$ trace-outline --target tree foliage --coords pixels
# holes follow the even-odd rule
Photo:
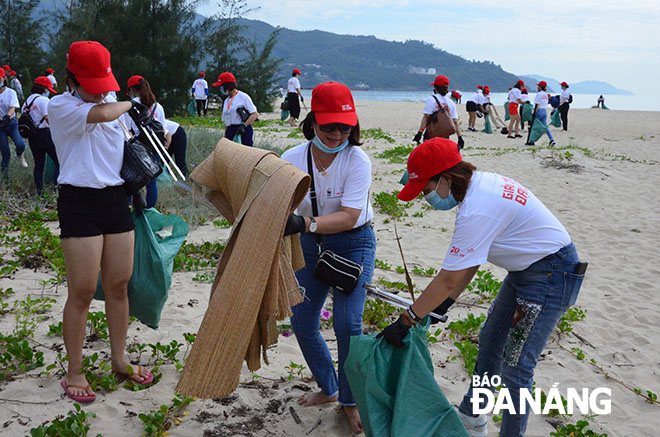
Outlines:
[[[5,0],[0,3],[0,59],[1,65],[8,64],[14,70],[23,76],[23,83],[29,82],[35,77],[41,74],[41,68],[44,54],[40,46],[41,39],[44,29],[43,22],[33,17],[33,12],[39,4],[39,0]]]

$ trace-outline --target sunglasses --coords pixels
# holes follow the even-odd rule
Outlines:
[[[329,133],[333,132],[336,128],[342,134],[349,134],[354,126],[338,123],[330,123],[332,124],[327,124],[319,125],[319,127],[322,132]]]

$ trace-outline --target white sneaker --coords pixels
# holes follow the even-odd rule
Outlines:
[[[24,154],[22,154],[19,156],[20,160],[20,165],[24,168],[28,168],[28,164],[25,159]]]
[[[488,433],[487,424],[488,426],[488,420],[485,414],[478,415],[477,417],[473,417],[466,415],[457,408],[456,409],[459,418],[466,429],[470,437],[487,437]]]

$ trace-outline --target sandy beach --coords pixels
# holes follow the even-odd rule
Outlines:
[[[587,312],[584,320],[573,323],[573,333],[552,336],[536,369],[535,384],[546,391],[556,382],[563,395],[566,388],[611,388],[612,414],[588,418],[592,428],[610,436],[654,436],[660,427],[660,406],[649,402],[610,379],[589,362],[593,359],[606,373],[634,388],[660,393],[660,336],[658,280],[660,276],[660,215],[658,207],[660,180],[660,125],[657,112],[582,109],[569,111],[569,132],[553,128],[557,146],[549,150],[546,136],[532,149],[499,133],[464,132],[464,159],[476,165],[479,170],[499,173],[517,180],[539,197],[567,228],[582,259],[589,262],[589,268],[576,305]],[[169,433],[174,436],[351,436],[351,430],[337,404],[302,409],[295,401],[307,390],[317,390],[308,370],[291,374],[286,366],[305,363],[295,338],[280,336],[279,343],[268,352],[271,363],[252,375],[245,366],[238,389],[226,399],[198,399],[188,407],[189,415]],[[23,436],[38,425],[70,410],[73,403],[63,394],[59,376],[38,377],[42,367],[12,381],[0,383],[0,435]],[[367,138],[363,147],[373,161],[372,196],[380,192],[397,190],[403,164],[391,164],[375,155],[396,145],[410,145],[420,122],[422,103],[357,101],[357,112],[362,130],[379,128],[396,142]],[[133,392],[121,386],[117,391],[97,393],[97,401],[83,408],[98,415],[90,420],[90,435],[140,436],[144,427],[137,415],[170,403],[180,374],[173,364],[163,364],[161,382],[146,390]],[[213,273],[213,268],[202,272],[176,272],[157,332],[139,323],[130,324],[128,343],[184,342],[182,333],[196,333],[207,306],[210,283],[192,280],[199,273]],[[455,212],[432,212],[416,201],[398,228],[408,267],[440,268],[452,234]],[[444,333],[430,346],[436,379],[451,404],[459,404],[470,380],[460,358],[452,360],[457,349]],[[48,325],[60,322],[67,291],[65,283],[57,289],[46,287],[44,295],[56,300],[47,320],[40,323],[33,339],[49,365],[63,348],[62,338],[48,335]],[[23,269],[0,280],[0,289],[13,288],[15,294],[4,301],[9,302],[42,295],[42,281],[53,276],[43,269]],[[391,222],[378,211],[373,224],[378,239],[376,258],[393,266],[402,265]],[[255,129],[255,144],[263,142],[282,148],[302,143],[301,139],[287,137],[294,128]],[[187,242],[226,242],[230,231],[210,224],[192,225]],[[554,429],[545,415],[530,415],[527,436],[548,436]],[[455,305],[449,312],[449,321],[462,319],[470,312],[478,316],[486,312],[487,304],[476,306]],[[85,342],[84,356],[97,352],[105,360],[111,348],[103,341]],[[373,280],[404,281],[402,274],[377,268]],[[0,333],[11,333],[16,321],[10,314],[0,315]],[[502,280],[506,272],[488,263],[481,267]],[[432,278],[413,275],[416,289],[421,291]],[[332,352],[337,353],[331,328],[323,331]],[[458,105],[462,129],[467,127],[466,105]],[[568,351],[578,347],[586,357],[580,360]],[[489,420],[490,435],[497,435],[499,425]],[[143,353],[140,364],[151,365],[151,354]],[[568,418],[554,418],[574,423],[583,416],[578,413]],[[103,304],[94,300],[91,311],[103,311]],[[262,119],[279,119],[279,113],[263,114]],[[52,222],[53,232],[58,235],[57,222]],[[483,120],[477,120],[477,129],[483,128]],[[183,360],[185,346],[177,357]]]

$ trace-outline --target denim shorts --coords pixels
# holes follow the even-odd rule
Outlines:
[[[135,228],[132,216],[129,209],[128,197],[122,186],[107,187],[100,189],[67,185],[60,185],[57,204],[61,233],[60,238],[77,238],[128,232]]]

